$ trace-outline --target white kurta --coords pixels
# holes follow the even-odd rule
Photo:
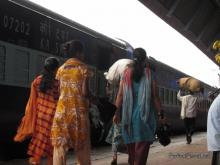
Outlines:
[[[211,151],[220,151],[220,93],[215,99],[211,105],[209,109],[207,123],[207,140],[208,150]]]
[[[178,101],[179,99],[182,103],[181,104],[181,112],[180,116],[182,120],[183,119],[186,117],[188,118],[192,118],[196,117],[197,113],[197,107],[198,95],[194,94],[190,94],[183,96],[180,95],[180,90],[177,95]]]

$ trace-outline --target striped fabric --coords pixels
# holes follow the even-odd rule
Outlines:
[[[51,128],[53,119],[55,112],[59,93],[58,92],[58,83],[56,80],[52,88],[45,93],[40,92],[39,90],[39,86],[41,79],[41,75],[34,80],[34,87],[37,92],[37,100],[36,111],[37,109],[36,123],[34,131],[28,150],[28,155],[32,155],[31,156],[36,158],[40,158],[43,156],[52,156],[53,152],[53,148],[51,142],[50,133],[51,135]]]

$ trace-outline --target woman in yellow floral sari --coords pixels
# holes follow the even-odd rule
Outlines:
[[[89,129],[88,106],[88,77],[89,77],[87,65],[82,62],[83,58],[83,44],[79,41],[74,40],[65,44],[64,48],[65,52],[68,56],[73,58],[68,59],[58,70],[56,77],[60,82],[60,95],[52,127],[52,143],[54,147],[54,165],[66,165],[65,153],[69,148],[73,148],[76,154],[78,164],[83,165],[90,165],[90,136]]]

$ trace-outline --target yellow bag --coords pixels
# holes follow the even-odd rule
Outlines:
[[[16,136],[14,137],[14,141],[17,142],[21,142],[26,139],[25,138],[29,137],[33,134],[35,126],[36,114],[36,107],[37,93],[33,82],[31,86],[31,91],[29,99],[27,105],[26,104],[25,114],[21,121],[21,122],[18,128]]]

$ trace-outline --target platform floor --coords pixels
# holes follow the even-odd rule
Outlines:
[[[151,146],[147,165],[210,165],[211,163],[211,159],[212,155],[211,153],[207,151],[206,137],[206,133],[205,132],[201,132],[195,134],[192,139],[192,143],[190,145],[186,144],[185,137],[184,135],[172,137],[172,143],[169,145],[165,147],[161,146],[158,142],[156,142]],[[92,164],[95,165],[110,165],[110,163],[112,159],[111,146],[106,146],[102,147],[98,147],[93,149],[92,152]],[[0,165],[27,165],[27,160],[23,159],[24,160],[13,160],[5,162],[0,162]],[[127,161],[128,157],[127,154],[119,153],[118,160],[118,165],[128,165]],[[75,159],[72,152],[68,152],[68,158],[67,165],[72,165],[76,164]],[[45,160],[42,164],[43,165],[45,164]]]

